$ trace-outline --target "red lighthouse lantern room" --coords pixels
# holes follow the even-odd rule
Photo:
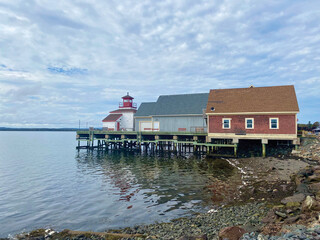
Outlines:
[[[127,95],[122,97],[123,101],[124,102],[120,102],[119,107],[120,108],[131,108],[136,109],[137,107],[136,103],[133,103],[133,99],[135,99],[129,95],[129,92],[127,92]]]

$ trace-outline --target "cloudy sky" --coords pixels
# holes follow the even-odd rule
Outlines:
[[[144,101],[155,101],[158,95],[188,93],[207,92],[211,89],[295,84],[300,109],[299,122],[320,121],[320,5],[318,0],[299,1],[295,0],[242,0],[196,0],[168,0],[164,1],[146,0],[117,0],[0,0],[0,126],[13,127],[77,127],[79,119],[84,124],[97,127],[101,127],[101,119],[105,117],[109,111],[116,109],[122,96],[129,92],[138,104]]]

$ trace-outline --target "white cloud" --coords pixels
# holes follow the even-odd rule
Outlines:
[[[65,124],[72,127],[80,119],[99,125],[103,112],[114,110],[123,96],[128,91],[139,101],[155,101],[159,94],[166,94],[204,92],[212,88],[221,88],[290,84],[295,84],[299,100],[303,98],[303,104],[310,94],[319,101],[320,86],[317,78],[320,72],[319,58],[320,52],[320,27],[318,23],[320,19],[318,1],[312,0],[307,2],[235,0],[225,1],[194,1],[182,0],[150,1],[144,0],[136,2],[126,0],[119,2],[96,0],[56,1],[18,0],[14,1],[0,1],[0,95],[2,99],[0,103],[0,125],[36,124]],[[310,118],[313,104],[300,105],[301,112],[300,120],[319,120],[320,116],[316,115],[311,119],[303,119],[304,115]]]

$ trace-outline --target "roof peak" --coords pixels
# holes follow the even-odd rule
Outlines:
[[[221,90],[230,90],[245,89],[252,89],[267,88],[271,88],[286,87],[294,87],[294,85],[286,85],[272,86],[268,86],[256,87],[252,85],[248,86],[250,87],[240,88],[226,88],[214,89],[210,89],[210,91]]]
[[[203,93],[195,93],[181,94],[176,94],[168,95],[170,94],[164,95],[159,95],[159,97],[164,96],[181,96],[192,95],[207,94],[209,93],[207,92]]]
[[[124,99],[130,99],[128,98],[133,99],[135,99],[133,97],[129,95],[129,92],[126,93],[128,94],[122,97]]]

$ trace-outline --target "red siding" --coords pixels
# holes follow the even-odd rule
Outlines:
[[[264,134],[296,134],[296,122],[295,113],[290,115],[223,115],[209,116],[209,133],[231,133]],[[269,129],[269,118],[279,118],[279,129]],[[231,129],[222,129],[222,118],[231,118]],[[245,129],[245,118],[254,118],[254,129]]]

